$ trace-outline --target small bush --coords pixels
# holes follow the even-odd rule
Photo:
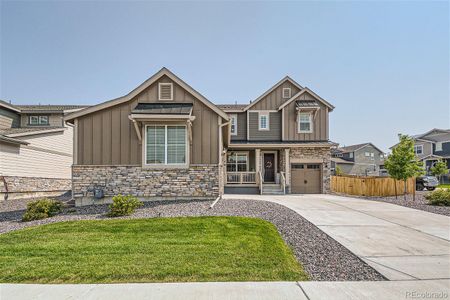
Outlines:
[[[433,205],[446,206],[450,206],[450,189],[436,189],[436,190],[425,195],[425,197],[429,202],[429,203]]]
[[[143,205],[144,204],[135,197],[130,195],[128,195],[124,196],[119,194],[113,197],[113,203],[109,205],[110,211],[107,216],[113,217],[124,216],[132,214],[135,210],[137,208]]]
[[[38,220],[46,218],[51,217],[61,212],[62,206],[62,202],[55,200],[44,198],[39,200],[31,202],[27,204],[27,209],[25,213],[22,218],[22,221],[26,222],[29,221]]]

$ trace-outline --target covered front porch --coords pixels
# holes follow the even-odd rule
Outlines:
[[[289,149],[278,149],[274,148],[264,149],[235,149],[231,148],[227,150],[226,157],[225,193],[258,193],[262,194],[265,191],[279,194],[280,193],[284,194],[286,189],[286,161],[286,157],[289,157]]]

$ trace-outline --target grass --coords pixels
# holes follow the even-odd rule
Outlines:
[[[307,276],[289,248],[282,239],[273,224],[260,219],[239,217],[188,217],[184,218],[169,218],[122,220],[102,220],[63,222],[24,229],[0,235],[0,282],[29,283],[96,283],[153,282],[214,281],[284,281],[307,280]]]
[[[436,187],[438,188],[449,188],[450,190],[450,184],[441,184]]]

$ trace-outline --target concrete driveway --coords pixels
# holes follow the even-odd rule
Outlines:
[[[294,210],[358,256],[390,280],[413,280],[450,279],[450,218],[445,216],[386,203],[354,198],[331,195],[287,195],[283,196],[237,195],[225,195],[225,198],[250,199],[269,201],[281,204]]]

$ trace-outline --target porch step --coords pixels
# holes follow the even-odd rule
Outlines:
[[[282,195],[284,194],[280,184],[264,184],[262,194],[267,195]]]

